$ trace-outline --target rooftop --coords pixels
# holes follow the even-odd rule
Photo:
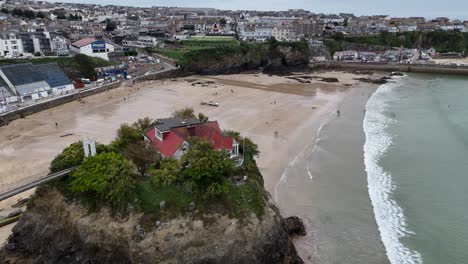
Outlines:
[[[156,121],[159,123],[155,126],[159,131],[164,132],[169,131],[174,128],[180,127],[184,127],[194,125],[200,124],[201,123],[198,119],[194,118],[185,119],[178,117],[173,117],[169,118],[159,119]]]
[[[94,38],[84,38],[82,39],[81,39],[77,41],[72,43],[72,46],[78,47],[82,47],[92,43],[96,41],[98,41]]]

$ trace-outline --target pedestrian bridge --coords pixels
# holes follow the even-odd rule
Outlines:
[[[59,178],[61,178],[68,175],[72,170],[76,168],[77,167],[71,167],[73,168],[66,169],[59,172],[54,173],[50,174],[45,177],[35,180],[22,184],[21,185],[4,192],[0,193],[0,201],[2,201],[16,195],[43,184]]]

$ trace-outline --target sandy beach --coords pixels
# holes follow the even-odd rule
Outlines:
[[[8,127],[0,127],[0,190],[6,190],[21,182],[44,176],[48,173],[48,163],[66,146],[85,137],[89,137],[103,143],[108,143],[112,140],[119,125],[123,123],[131,123],[142,117],[161,118],[170,116],[175,110],[187,106],[193,107],[196,113],[201,112],[207,115],[212,120],[218,120],[222,129],[236,130],[253,139],[258,145],[261,153],[257,161],[265,180],[265,187],[275,199],[275,190],[285,169],[314,141],[320,129],[334,116],[344,100],[356,86],[363,85],[352,78],[364,77],[379,78],[370,76],[341,72],[324,72],[322,73],[299,73],[292,77],[307,76],[302,81],[286,76],[271,76],[263,74],[249,74],[206,76],[194,76],[169,80],[155,81],[136,84],[132,87],[123,86],[120,88],[86,98],[80,102],[76,101],[14,121]],[[200,101],[218,101],[219,107],[202,106]],[[340,81],[336,83],[322,82],[317,77],[336,78]],[[294,208],[294,204],[279,203],[281,211],[285,208]],[[299,246],[300,253],[309,249]],[[15,201],[3,204],[5,211],[7,206]],[[279,133],[275,137],[276,129]],[[9,231],[2,230],[2,234]]]

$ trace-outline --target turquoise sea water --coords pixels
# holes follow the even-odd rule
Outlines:
[[[396,82],[383,85],[374,93],[367,103],[364,124],[366,139],[364,150],[365,165],[367,173],[369,193],[382,240],[391,264],[401,263],[452,264],[468,263],[468,78],[437,75],[412,75],[396,78]]]

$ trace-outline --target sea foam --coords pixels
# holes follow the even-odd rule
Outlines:
[[[366,112],[363,124],[366,140],[364,147],[364,154],[365,164],[368,180],[368,189],[379,231],[389,259],[392,264],[419,264],[424,262],[420,253],[405,247],[399,239],[414,233],[408,229],[403,210],[391,196],[396,187],[392,182],[392,176],[379,165],[379,161],[385,154],[392,144],[392,136],[387,131],[388,126],[395,121],[391,118],[385,115],[386,108],[395,87],[397,87],[402,79],[402,78],[395,83],[385,84],[379,87],[369,100],[366,106]]]

